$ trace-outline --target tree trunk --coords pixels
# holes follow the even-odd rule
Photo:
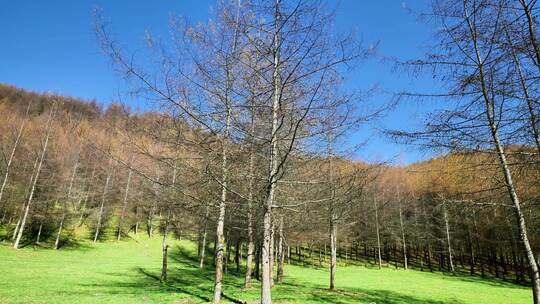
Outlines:
[[[159,198],[159,193],[157,183],[155,184],[154,185],[154,189],[155,199],[154,199],[150,210],[149,211],[147,219],[147,233],[149,238],[153,238],[153,221],[156,211],[157,206],[157,202]],[[161,178],[159,170],[156,174],[156,181],[159,182],[160,178]]]
[[[44,219],[40,220],[40,225],[38,229],[38,232],[36,238],[36,244],[39,244],[40,242],[41,235],[43,226],[43,222],[47,217],[49,208],[49,204],[47,202],[45,209],[45,214]]]
[[[288,264],[292,263],[290,261],[291,256],[290,249],[290,245],[287,245],[287,264]]]
[[[275,226],[273,221],[272,220],[271,231],[270,251],[269,255],[270,257],[270,275],[271,285],[273,288],[274,284],[275,284],[273,275],[274,271],[275,257]]]
[[[63,227],[65,216],[65,205],[64,205],[61,219],[55,242],[54,249],[57,250],[59,249],[61,235]],[[40,227],[41,229],[41,226]]]
[[[534,100],[530,97],[529,89],[522,71],[521,65],[518,56],[517,56],[511,39],[507,30],[506,32],[507,38],[510,48],[517,73],[519,80],[527,106],[533,139],[534,139],[538,153],[540,153],[540,132],[538,129],[538,119],[535,110]]]
[[[232,108],[231,107],[232,103],[230,94],[232,89],[233,77],[228,56],[225,60],[225,77],[224,98],[226,114],[225,121],[225,126],[223,134],[221,167],[222,171],[221,190],[221,198],[219,206],[219,213],[217,221],[216,236],[218,246],[216,252],[215,264],[216,268],[215,272],[214,299],[214,304],[220,303],[222,290],[222,276],[224,240],[223,231],[224,227],[226,204],[227,199],[228,171],[229,136],[230,136]],[[238,26],[236,26],[234,32],[230,55],[236,55],[238,33]],[[240,15],[240,2],[237,3],[236,24]]]
[[[131,164],[130,166],[125,190],[125,192],[123,200],[123,205],[121,214],[118,225],[117,232],[117,240],[119,241],[121,237],[123,221],[125,216],[125,212],[127,208],[128,202],[128,196],[130,185],[132,174]]]
[[[331,195],[329,203],[329,213],[330,219],[329,223],[330,233],[330,249],[331,253],[330,264],[330,282],[329,286],[330,290],[335,290],[335,279],[337,264],[337,223],[338,219],[335,208],[336,188],[334,180],[333,157],[332,142],[333,138],[330,130],[327,134],[327,138],[328,144],[327,148],[328,166],[328,176],[330,185]]]
[[[260,280],[260,275],[261,253],[261,245],[260,243],[256,246],[255,251],[255,271],[254,269],[255,278],[258,280]]]
[[[160,278],[160,282],[163,283],[167,281],[168,265],[167,266],[168,258],[168,239],[169,227],[171,219],[171,207],[170,204],[167,208],[167,212],[166,216],[162,242],[162,270]],[[124,206],[123,213],[125,209],[129,187],[132,171],[130,166],[124,199]],[[176,183],[177,167],[175,162],[174,166],[172,180],[172,184],[171,182],[172,187],[176,187]],[[121,231],[121,224],[119,227],[119,231]]]
[[[222,146],[222,160],[221,164],[222,172],[221,198],[219,206],[219,211],[216,230],[217,245],[215,253],[215,271],[214,294],[214,304],[220,303],[221,299],[222,287],[223,265],[223,257],[225,244],[224,233],[224,226],[226,206],[227,196],[228,168],[228,146],[229,131],[231,120],[231,110],[227,104],[227,111],[226,124]]]
[[[270,259],[272,258],[271,254],[272,222],[272,209],[274,202],[274,198],[279,170],[278,166],[279,164],[278,142],[279,116],[281,97],[280,68],[280,49],[281,45],[280,40],[280,1],[276,0],[275,7],[275,26],[273,52],[273,72],[272,79],[273,83],[272,116],[270,147],[270,159],[269,166],[270,170],[268,178],[266,193],[266,199],[263,208],[263,236],[262,259],[262,275],[261,298],[261,304],[272,304],[271,293],[272,280]]]
[[[467,238],[468,246],[470,257],[470,275],[473,276],[474,276],[475,272],[475,255],[473,243],[470,228],[468,224],[467,226]]]
[[[4,191],[8,181],[10,169],[15,155],[16,150],[18,146],[21,136],[22,136],[25,124],[28,119],[28,114],[30,109],[31,103],[30,101],[29,103],[26,110],[25,117],[21,123],[13,146],[5,168],[4,178],[2,184],[0,188],[0,205],[1,207],[2,198]]]
[[[235,253],[234,260],[236,267],[236,272],[239,273],[240,271],[240,264],[242,247],[242,243],[240,239],[238,237],[236,240],[235,249]]]
[[[19,229],[21,221],[23,216],[22,215],[18,217],[18,220],[15,227],[13,231],[12,240],[14,242],[18,234]],[[23,210],[27,209],[26,208],[26,201],[25,204],[23,206]]]
[[[93,242],[96,243],[99,236],[101,226],[102,222],[102,218],[104,210],[104,205],[108,191],[108,189],[111,177],[112,171],[112,158],[110,158],[109,161],[109,165],[108,167],[106,180],[103,191],[102,197],[99,214],[98,215],[98,219],[95,233]]]
[[[252,137],[250,146],[249,171],[248,197],[247,198],[247,247],[246,268],[244,284],[244,288],[250,288],[252,284],[251,280],[254,249],[253,230],[253,219],[252,208],[253,198],[254,176],[254,155],[255,157],[254,144],[253,140],[255,129],[255,121],[254,117],[255,111],[253,108],[251,118],[250,132],[251,132],[250,136]],[[251,98],[255,98],[254,96]]]
[[[204,268],[205,256],[206,243],[207,233],[207,225],[209,213],[209,205],[210,204],[206,203],[206,208],[204,222],[202,238],[201,244],[200,259],[199,268],[202,269]]]
[[[334,290],[335,288],[335,278],[337,262],[337,225],[334,220],[333,217],[330,222],[330,249],[331,253],[330,264],[330,290]]]
[[[447,248],[449,260],[449,264],[450,270],[453,274],[454,272],[454,266],[453,261],[452,250],[450,232],[449,221],[447,212],[446,203],[443,198],[443,213],[444,217],[445,229],[447,241]]]
[[[514,206],[514,210],[517,222],[519,233],[529,265],[531,273],[531,278],[533,290],[533,299],[535,304],[540,304],[540,276],[537,262],[528,238],[526,225],[524,215],[521,209],[521,203],[514,185],[512,174],[510,170],[503,145],[499,137],[498,124],[495,120],[494,103],[489,92],[484,71],[484,60],[477,45],[477,41],[473,40],[476,59],[478,66],[478,75],[480,82],[486,110],[486,116],[494,146],[497,152],[500,164],[500,168],[504,176],[506,189],[511,200]],[[477,37],[476,29],[472,25],[466,11],[464,16],[473,37]],[[535,49],[538,49],[536,41],[532,41]],[[532,25],[529,18],[531,14],[527,14],[530,28]],[[540,51],[536,53],[540,55]]]
[[[3,208],[2,217],[0,220],[0,225],[6,223],[4,222],[7,215],[7,208]]]
[[[36,244],[39,244],[40,243],[40,239],[43,225],[43,222],[40,222],[40,224],[37,235],[36,240]]]
[[[57,234],[54,247],[55,250],[59,249],[60,242],[62,230],[63,230],[64,221],[66,216],[66,211],[67,207],[66,205],[71,198],[71,196],[74,180],[75,178],[78,165],[78,157],[74,165],[72,174],[70,182],[66,199],[67,200],[63,202],[62,215]]]
[[[96,165],[94,164],[92,171],[92,173],[89,181],[87,181],[87,187],[85,196],[82,207],[80,209],[80,215],[78,223],[79,226],[81,226],[83,221],[84,216],[86,207],[90,192],[91,187],[95,174]]]
[[[52,129],[52,124],[56,109],[51,109],[47,124],[47,129],[45,137],[45,142],[43,143],[43,147],[41,153],[39,163],[36,169],[28,199],[25,207],[24,212],[13,247],[16,249],[18,249],[23,234],[29,211],[35,191],[36,186],[41,170],[47,149],[51,131]]]
[[[271,235],[272,231],[271,226],[272,226],[271,219],[271,212],[273,201],[274,190],[274,186],[269,186],[269,194],[266,200],[264,213],[263,220],[263,244],[261,250],[262,262],[261,260],[262,275],[261,300],[261,304],[271,304],[271,262]]]
[[[407,270],[408,268],[407,249],[406,245],[405,232],[402,214],[402,204],[400,199],[398,196],[399,204],[399,213],[401,232],[402,241],[403,261],[404,269]]]
[[[376,232],[377,242],[378,262],[378,266],[380,270],[382,267],[381,247],[380,240],[380,231],[379,226],[378,211],[378,207],[375,193],[373,197],[373,198],[375,213]]]
[[[135,235],[138,235],[139,223],[139,207],[137,206],[135,207],[136,211],[136,220],[135,227],[134,231]]]
[[[169,223],[171,215],[171,210],[172,209],[168,208],[167,213],[163,235],[162,246],[162,269],[160,278],[160,282],[164,283],[165,282],[167,281],[167,272],[168,250],[168,246],[167,239],[168,241]]]
[[[224,274],[227,274],[228,272],[228,267],[230,262],[231,250],[231,245],[232,243],[230,237],[229,239],[230,233],[231,232],[227,232],[225,238],[226,246],[224,264]]]
[[[322,249],[321,247],[318,248],[319,258],[319,267],[322,267],[323,265]]]
[[[39,162],[40,156],[38,155],[35,160],[33,167],[30,181],[29,186],[25,195],[30,192],[31,188],[32,188],[33,182],[38,164]],[[13,231],[12,237],[12,241],[15,242],[20,226],[24,213],[24,211],[18,218],[16,225]],[[25,201],[22,206],[22,210],[25,210],[27,202]],[[10,224],[12,219],[11,216],[7,224]]]
[[[285,255],[284,248],[285,248],[284,244],[283,223],[283,215],[280,216],[279,229],[279,237],[277,249],[278,259],[277,276],[277,280],[278,284],[283,282],[284,272],[284,267]]]

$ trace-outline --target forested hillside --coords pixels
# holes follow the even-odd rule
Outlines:
[[[114,103],[103,109],[93,103],[57,95],[31,93],[14,87],[1,85],[1,106],[2,187],[0,192],[1,222],[7,233],[3,238],[17,247],[39,244],[59,250],[79,241],[73,232],[80,226],[88,227],[89,234],[84,237],[93,242],[104,242],[127,237],[128,233],[154,235],[159,233],[197,242],[201,269],[214,262],[208,252],[215,253],[220,191],[219,150],[212,135],[188,128],[186,124],[161,113],[133,114]],[[514,216],[496,167],[485,165],[493,162],[489,153],[465,152],[450,154],[407,166],[363,163],[332,156],[300,154],[294,156],[281,181],[272,223],[272,239],[278,284],[286,272],[285,264],[292,259],[317,266],[339,259],[343,263],[363,261],[380,267],[413,268],[425,271],[459,272],[481,277],[496,277],[522,284],[530,280],[523,251],[520,246]],[[256,279],[260,279],[262,206],[257,202],[265,198],[260,185],[266,170],[261,164],[261,155],[238,142],[230,144],[230,195],[227,200],[224,227],[224,263],[240,263],[240,259],[252,257],[253,268],[246,275],[245,285],[250,286],[252,270]],[[533,211],[539,194],[537,184],[539,171],[534,166],[522,166],[514,180],[526,203],[524,212],[531,227],[531,245],[539,250],[538,218]],[[520,164],[529,147],[509,147],[515,154],[510,161]],[[166,280],[167,238],[163,238],[164,267],[162,280]],[[170,149],[182,143],[182,150]],[[155,136],[159,127],[159,141]]]

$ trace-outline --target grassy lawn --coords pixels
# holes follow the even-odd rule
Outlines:
[[[83,242],[78,246],[57,251],[29,246],[17,251],[5,245],[0,245],[0,303],[196,303],[205,303],[211,301],[213,284],[213,273],[210,268],[201,272],[192,256],[194,247],[192,243],[181,241],[171,242],[169,284],[161,285],[157,279],[160,273],[161,257],[160,238],[150,240],[142,237],[136,241],[108,242],[95,245]],[[273,288],[273,298],[276,303],[427,303],[435,304],[444,303],[531,303],[531,289],[499,281],[422,272],[398,270],[391,268],[381,270],[356,266],[338,267],[336,292],[327,291],[328,274],[326,270],[286,265],[286,278],[284,283]],[[243,274],[237,274],[232,266],[225,279],[224,292],[226,301],[239,300],[255,303],[259,294],[258,283],[251,290],[242,290]]]

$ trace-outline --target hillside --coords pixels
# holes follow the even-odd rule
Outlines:
[[[223,235],[221,257],[226,265],[223,286],[224,300],[254,300],[258,298],[262,268],[263,237],[262,226],[267,187],[268,141],[239,132],[225,144],[222,136],[172,112],[133,113],[114,103],[104,110],[95,103],[68,97],[29,92],[10,86],[0,85],[0,114],[8,118],[0,122],[1,174],[5,183],[0,192],[1,259],[9,262],[3,272],[7,282],[0,295],[10,303],[70,302],[88,303],[157,302],[203,303],[211,300],[215,268],[214,262],[219,233]],[[279,303],[521,303],[528,302],[530,281],[523,252],[519,250],[516,227],[499,171],[493,165],[497,158],[489,151],[457,152],[405,166],[356,162],[339,155],[329,157],[323,153],[311,153],[306,150],[293,150],[279,178],[272,229],[275,255],[273,297]],[[516,187],[528,203],[524,205],[527,221],[535,224],[540,220],[532,211],[540,192],[537,183],[539,172],[535,166],[529,166],[531,147],[513,145],[508,156],[517,172],[514,176]],[[333,291],[327,289],[331,256],[337,260]],[[532,227],[530,241],[535,250],[540,246],[536,225]],[[227,156],[227,187],[222,186],[224,150]],[[160,269],[168,271],[167,284],[160,284]],[[226,211],[223,215],[217,202],[225,202]],[[247,256],[251,256],[251,268],[246,270]],[[253,135],[266,136],[264,132],[254,130]],[[333,226],[335,235],[330,239],[328,232]],[[334,236],[338,241],[331,251]],[[253,287],[243,288],[249,280]],[[161,267],[164,258],[169,267]],[[223,188],[228,192],[223,201]]]

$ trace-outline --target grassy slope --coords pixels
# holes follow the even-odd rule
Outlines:
[[[197,262],[192,260],[193,244],[186,242],[173,242],[171,246],[169,284],[161,285],[158,281],[161,260],[160,241],[157,237],[151,241],[143,237],[137,242],[132,241],[112,242],[101,244],[82,243],[76,248],[57,251],[30,247],[16,251],[4,245],[0,246],[0,303],[205,303],[212,299],[213,273],[210,269],[202,271],[197,268]],[[273,288],[273,297],[276,303],[447,303],[531,303],[530,289],[498,281],[464,277],[445,276],[441,274],[389,269],[382,270],[352,266],[338,268],[337,281],[338,292],[327,291],[328,274],[325,270],[286,265],[286,283]],[[245,291],[241,289],[243,277],[232,268],[226,278],[224,289],[226,299],[255,300],[259,293],[257,283],[252,290]]]

